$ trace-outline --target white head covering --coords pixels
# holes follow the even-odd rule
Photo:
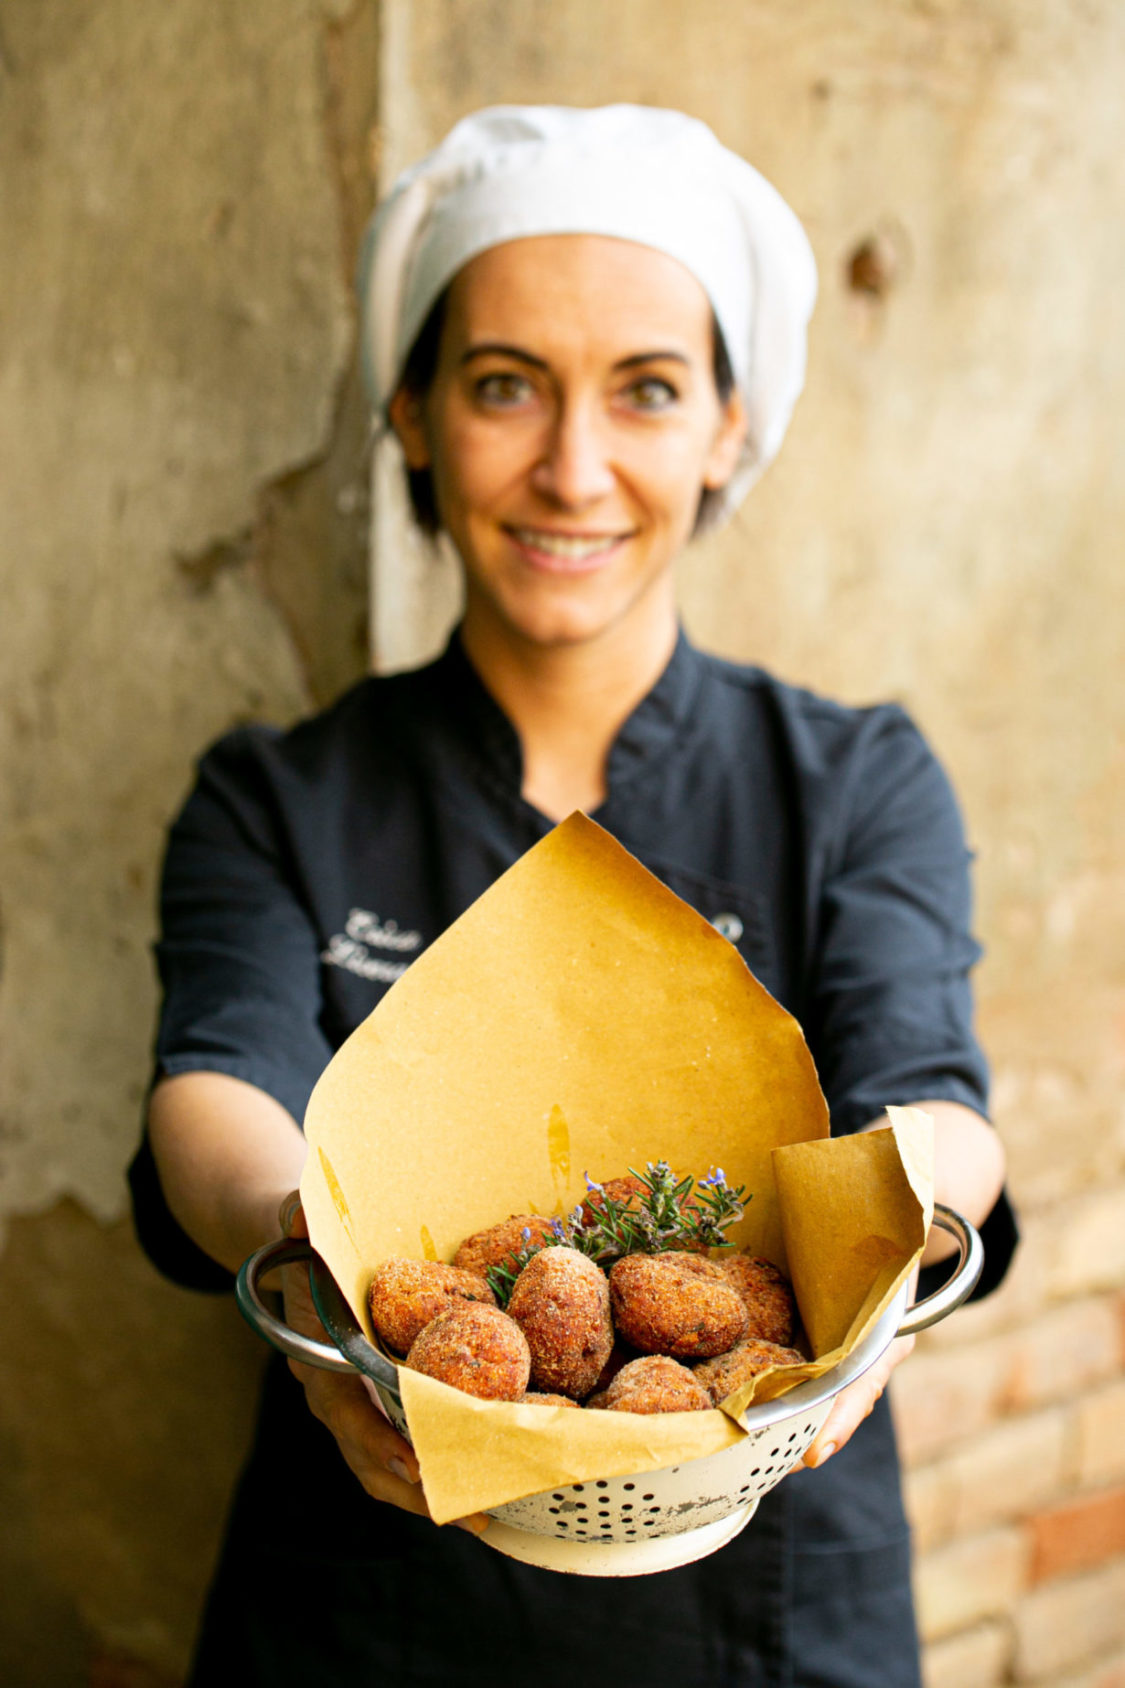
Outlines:
[[[721,495],[718,521],[729,516],[778,450],[804,379],[807,325],[816,296],[816,268],[809,242],[797,218],[773,187],[744,160],[723,146],[706,125],[679,112],[624,104],[593,109],[540,106],[487,108],[460,121],[433,152],[402,174],[369,225],[359,266],[364,371],[374,403],[381,413],[398,386],[412,344],[440,293],[474,255],[513,239],[564,233],[602,234],[647,245],[678,260],[699,280],[712,302],[750,425],[742,459]]]

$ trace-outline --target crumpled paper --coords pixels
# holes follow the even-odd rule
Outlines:
[[[313,1092],[304,1123],[310,1150],[300,1190],[312,1240],[371,1338],[365,1293],[376,1265],[391,1254],[449,1260],[463,1237],[518,1213],[562,1213],[586,1196],[585,1174],[600,1181],[662,1159],[698,1178],[717,1166],[753,1195],[730,1240],[773,1261],[792,1278],[812,1354],[808,1365],[769,1372],[712,1411],[655,1417],[483,1402],[401,1367],[402,1395],[430,1512],[439,1523],[562,1484],[661,1468],[718,1451],[740,1437],[739,1413],[838,1363],[869,1330],[920,1258],[932,1210],[932,1143],[927,1115],[897,1109],[892,1129],[834,1140],[811,1056],[796,1021],[756,981],[733,946],[587,817],[576,813],[529,851],[416,960],[335,1055]]]

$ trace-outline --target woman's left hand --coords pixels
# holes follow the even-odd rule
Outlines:
[[[869,1416],[895,1369],[913,1351],[915,1336],[896,1337],[877,1362],[837,1396],[822,1427],[803,1457],[805,1467],[815,1468],[823,1464],[847,1442],[864,1419]],[[916,1267],[910,1279],[907,1306],[912,1306],[917,1295],[918,1272]]]
[[[803,1463],[806,1467],[815,1468],[823,1464],[847,1442],[863,1420],[869,1415],[883,1392],[895,1367],[911,1353],[915,1343],[914,1336],[897,1337],[873,1366],[838,1394],[821,1429],[804,1456]]]
[[[1003,1187],[1005,1164],[1003,1145],[988,1122],[971,1108],[945,1100],[923,1099],[911,1104],[930,1113],[935,1129],[934,1193],[978,1225],[988,1216]],[[863,1419],[869,1415],[894,1370],[913,1350],[914,1337],[896,1338],[876,1364],[838,1395],[823,1426],[804,1456],[804,1465],[815,1469],[845,1445]],[[926,1265],[951,1255],[956,1245],[946,1232],[934,1228],[930,1233],[924,1258]],[[866,1133],[887,1129],[887,1119],[883,1115],[862,1128]],[[913,1305],[918,1281],[915,1272],[907,1303]]]

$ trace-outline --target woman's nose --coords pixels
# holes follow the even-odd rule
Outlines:
[[[536,489],[562,506],[576,510],[588,506],[615,489],[615,479],[607,439],[598,419],[584,405],[562,406],[555,419],[543,452],[532,473],[532,482]]]

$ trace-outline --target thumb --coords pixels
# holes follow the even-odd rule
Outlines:
[[[279,1209],[279,1221],[283,1235],[292,1238],[307,1238],[309,1234],[306,1220],[304,1215],[299,1190],[294,1190],[283,1199]]]

